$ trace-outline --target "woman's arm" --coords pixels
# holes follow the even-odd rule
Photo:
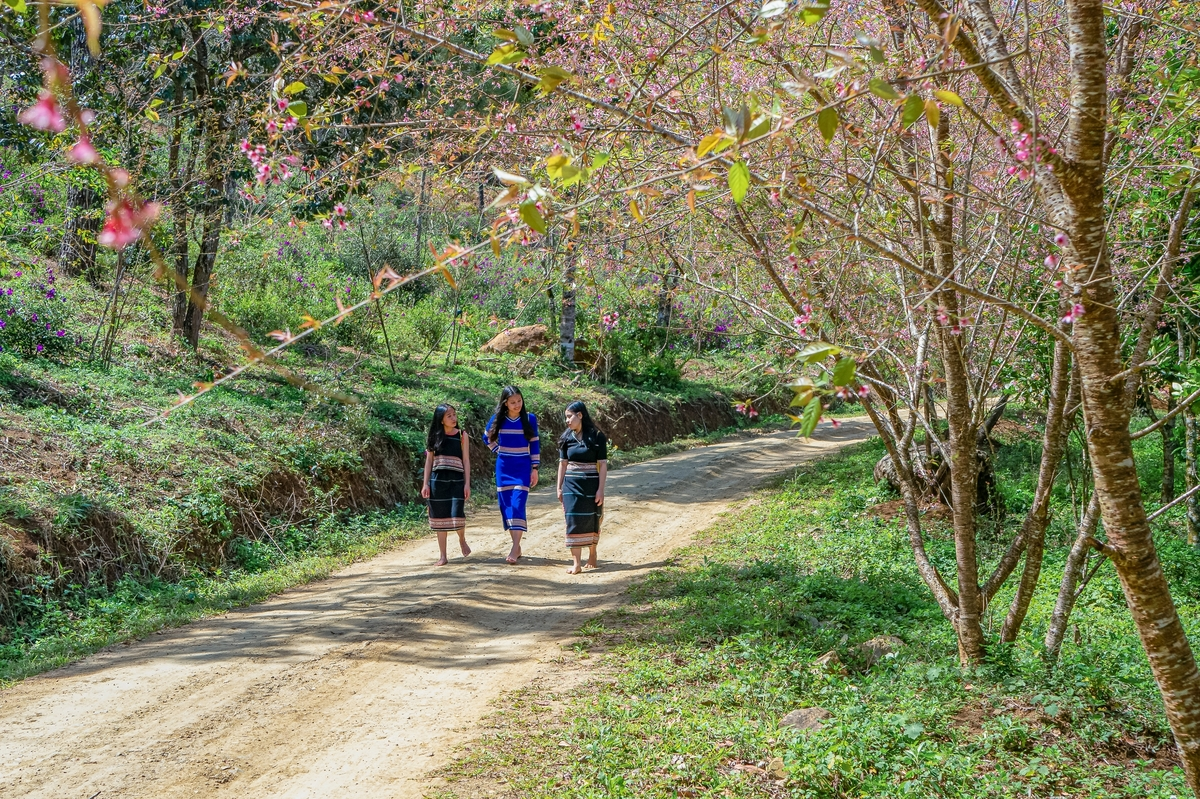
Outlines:
[[[421,497],[427,499],[430,497],[430,483],[434,454],[430,451],[426,449],[423,476],[423,486],[421,490]]]
[[[535,414],[530,413],[529,417],[531,424],[533,434],[533,438],[528,442],[530,450],[531,460],[531,468],[530,487],[536,487],[538,480],[538,472],[540,464],[540,441],[538,431],[537,419]]]
[[[465,431],[461,431],[462,460],[464,469],[464,499],[469,499],[471,490],[470,485],[471,477],[469,447],[469,438]]]
[[[558,464],[557,483],[557,496],[561,504],[563,498],[563,488],[567,464],[567,459],[560,459]]]
[[[607,460],[601,460],[597,462],[597,468],[599,476],[599,488],[598,488],[595,501],[597,505],[602,505],[604,500],[607,472]]]
[[[484,429],[482,437],[483,442],[493,454],[497,453],[499,446],[499,436],[497,436],[497,441],[493,443],[489,438],[489,431],[491,430],[496,418],[494,414],[489,419]]]

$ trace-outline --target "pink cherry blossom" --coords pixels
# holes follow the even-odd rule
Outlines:
[[[107,216],[102,230],[97,239],[100,245],[116,250],[120,250],[139,239],[144,229],[153,223],[161,211],[161,205],[151,202],[136,206],[123,196],[114,201],[110,201],[106,206]]]
[[[18,116],[18,122],[38,130],[48,131],[57,133],[65,130],[66,125],[57,101],[53,94],[44,90],[39,93],[38,101],[32,106],[22,111]]]
[[[72,161],[82,164],[97,164],[101,162],[101,156],[91,143],[89,138],[86,134],[82,134],[74,146],[68,151],[67,156]]]

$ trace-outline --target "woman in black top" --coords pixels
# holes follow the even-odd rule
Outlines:
[[[578,574],[583,570],[597,568],[597,545],[599,540],[607,470],[607,438],[594,424],[584,403],[576,400],[567,407],[565,413],[567,428],[559,440],[559,464],[557,484],[558,497],[563,506],[566,520],[566,545],[572,553],[573,563],[567,573]],[[582,548],[589,547],[589,556],[586,564],[581,564]]]
[[[465,501],[470,497],[470,472],[468,439],[465,432],[458,429],[456,408],[443,403],[436,408],[428,435],[423,484],[421,495],[428,500],[429,525],[437,534],[440,552],[439,566],[447,564],[447,537],[450,530],[457,532],[461,551],[464,557],[472,552],[465,539]]]

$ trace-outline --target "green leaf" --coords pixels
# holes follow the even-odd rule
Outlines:
[[[527,48],[532,47],[534,40],[532,33],[525,27],[520,25],[516,25],[513,30],[517,40],[522,46]]]
[[[523,221],[531,228],[543,235],[547,233],[547,226],[543,217],[534,202],[528,201],[520,204],[519,209],[520,215]]]
[[[818,116],[817,121],[818,127],[826,144],[830,144],[840,124],[840,120],[837,109],[829,107],[822,110]]]
[[[165,102],[160,98],[155,98],[150,102],[149,107],[152,108],[156,108]]]
[[[148,108],[144,111],[144,115],[149,119],[153,121],[160,121],[160,115],[152,109]]]
[[[602,168],[607,164],[611,157],[609,153],[600,152],[593,155],[591,167],[592,170],[598,170]]]
[[[831,356],[835,356],[841,353],[841,348],[825,342],[818,341],[809,344],[800,350],[796,357],[808,364],[812,364]]]
[[[163,63],[158,66],[153,76],[153,79],[157,79],[161,77],[165,72],[167,68],[167,64]]]
[[[747,134],[747,140],[755,140],[770,133],[771,127],[771,118],[764,116],[752,125]]]
[[[901,96],[888,82],[880,78],[873,78],[868,82],[868,87],[872,94],[886,100],[898,100]]]
[[[6,0],[7,5],[18,15],[24,15],[27,10],[27,6],[25,0]]]
[[[744,161],[738,160],[731,165],[728,175],[728,182],[731,193],[735,202],[740,205],[744,199],[748,191],[750,183],[750,177],[748,168]]]
[[[904,735],[909,738],[914,740],[920,737],[924,733],[925,729],[924,725],[919,722],[913,722],[915,723],[906,724],[904,728]]]
[[[834,385],[838,387],[846,386],[854,380],[856,369],[856,363],[854,359],[842,357],[835,364],[832,374],[832,380]]]
[[[561,169],[561,177],[564,187],[569,187],[581,181],[584,176],[584,171],[578,167],[568,164]]]
[[[766,0],[763,5],[759,14],[760,18],[765,19],[773,18],[782,14],[787,10],[788,0]]]
[[[287,110],[289,114],[299,119],[303,119],[307,117],[307,106],[305,102],[301,101],[289,103]]]
[[[910,126],[919,120],[924,115],[925,109],[924,101],[916,94],[909,94],[905,101],[903,107],[901,118],[901,122],[904,127]]]
[[[287,96],[292,96],[305,90],[307,87],[302,81],[294,81],[286,86],[283,90],[283,94]]]
[[[821,414],[823,409],[821,400],[819,396],[813,396],[808,402],[804,409],[802,416],[800,430],[800,435],[805,438],[810,437],[820,420]]]

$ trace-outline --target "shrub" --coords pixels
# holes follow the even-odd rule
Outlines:
[[[9,351],[28,357],[62,355],[78,346],[79,339],[68,331],[68,327],[76,309],[60,289],[53,269],[47,269],[43,278],[23,270],[0,267],[0,351]]]

